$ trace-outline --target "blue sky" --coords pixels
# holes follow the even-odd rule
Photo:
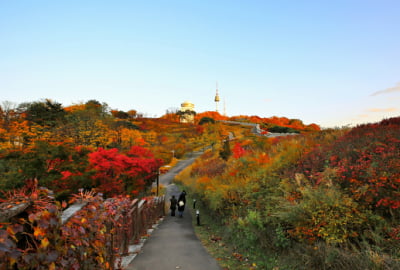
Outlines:
[[[257,115],[262,117],[281,116],[300,119],[306,124],[315,123],[327,127],[379,121],[383,118],[400,116],[400,2],[383,0],[287,1],[234,1],[174,1],[69,1],[19,0],[15,1],[0,1],[0,101],[27,102],[50,98],[66,106],[92,99],[107,103],[112,109],[126,110],[135,109],[149,116],[161,116],[167,109],[179,107],[181,102],[189,100],[195,104],[196,111],[201,112],[215,109],[214,98],[217,80],[221,99],[220,110],[225,106],[227,115]]]

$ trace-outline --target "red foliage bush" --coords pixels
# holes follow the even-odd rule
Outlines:
[[[338,184],[345,190],[351,193],[354,199],[367,205],[377,208],[396,209],[400,207],[400,199],[398,191],[400,187],[400,117],[384,120],[379,123],[361,125],[352,129],[346,134],[334,142],[330,145],[318,146],[304,156],[297,164],[296,171],[302,173],[310,179],[314,184],[318,184],[323,171],[328,167],[337,169]]]
[[[222,174],[224,171],[226,167],[226,162],[225,162],[221,159],[218,157],[213,157],[211,158],[206,160],[200,164],[196,164],[192,167],[191,174],[192,176],[196,175],[197,176],[203,176],[214,177]]]
[[[98,191],[102,192],[109,197],[130,192],[135,195],[139,192],[143,190],[146,185],[151,183],[145,181],[154,178],[156,171],[161,164],[161,160],[154,159],[152,153],[148,150],[139,146],[133,146],[126,155],[121,153],[115,148],[107,150],[100,148],[95,152],[89,154],[89,159],[90,165],[96,172],[92,178],[93,180],[93,184],[97,189]]]
[[[237,142],[237,144],[236,142],[232,151],[233,153],[233,157],[237,159],[245,155],[246,154],[246,150],[243,148],[239,142]]]

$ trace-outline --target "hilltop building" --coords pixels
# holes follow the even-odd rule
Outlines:
[[[194,104],[189,101],[184,101],[186,102],[181,103],[181,107],[179,111],[177,113],[180,117],[180,122],[183,123],[194,123],[194,117],[196,114],[196,112],[194,110]]]

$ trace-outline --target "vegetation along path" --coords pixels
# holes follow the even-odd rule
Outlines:
[[[168,213],[166,218],[157,228],[145,244],[142,250],[126,269],[131,270],[163,270],[174,269],[197,270],[205,270],[203,269],[214,270],[221,269],[214,258],[209,255],[195,234],[192,223],[192,217],[189,210],[185,210],[183,218],[179,218],[178,216],[172,217]],[[171,183],[175,175],[193,162],[197,156],[202,153],[196,152],[188,159],[181,161],[166,174],[160,177],[160,184],[166,185],[166,201],[173,195],[178,197],[181,192],[177,186]]]

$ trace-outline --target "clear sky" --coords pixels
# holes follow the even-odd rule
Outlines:
[[[383,118],[400,116],[400,1],[379,0],[291,1],[219,0],[111,1],[0,0],[0,101],[29,102],[49,98],[66,106],[92,99],[107,103],[112,109],[126,110],[135,109],[149,116],[161,116],[167,109],[180,107],[180,102],[191,100],[198,112],[215,109],[214,98],[217,80],[221,99],[219,108],[223,111],[225,102],[227,116],[243,114],[269,117],[274,115],[300,119],[307,124],[314,123],[327,127],[378,121]]]

